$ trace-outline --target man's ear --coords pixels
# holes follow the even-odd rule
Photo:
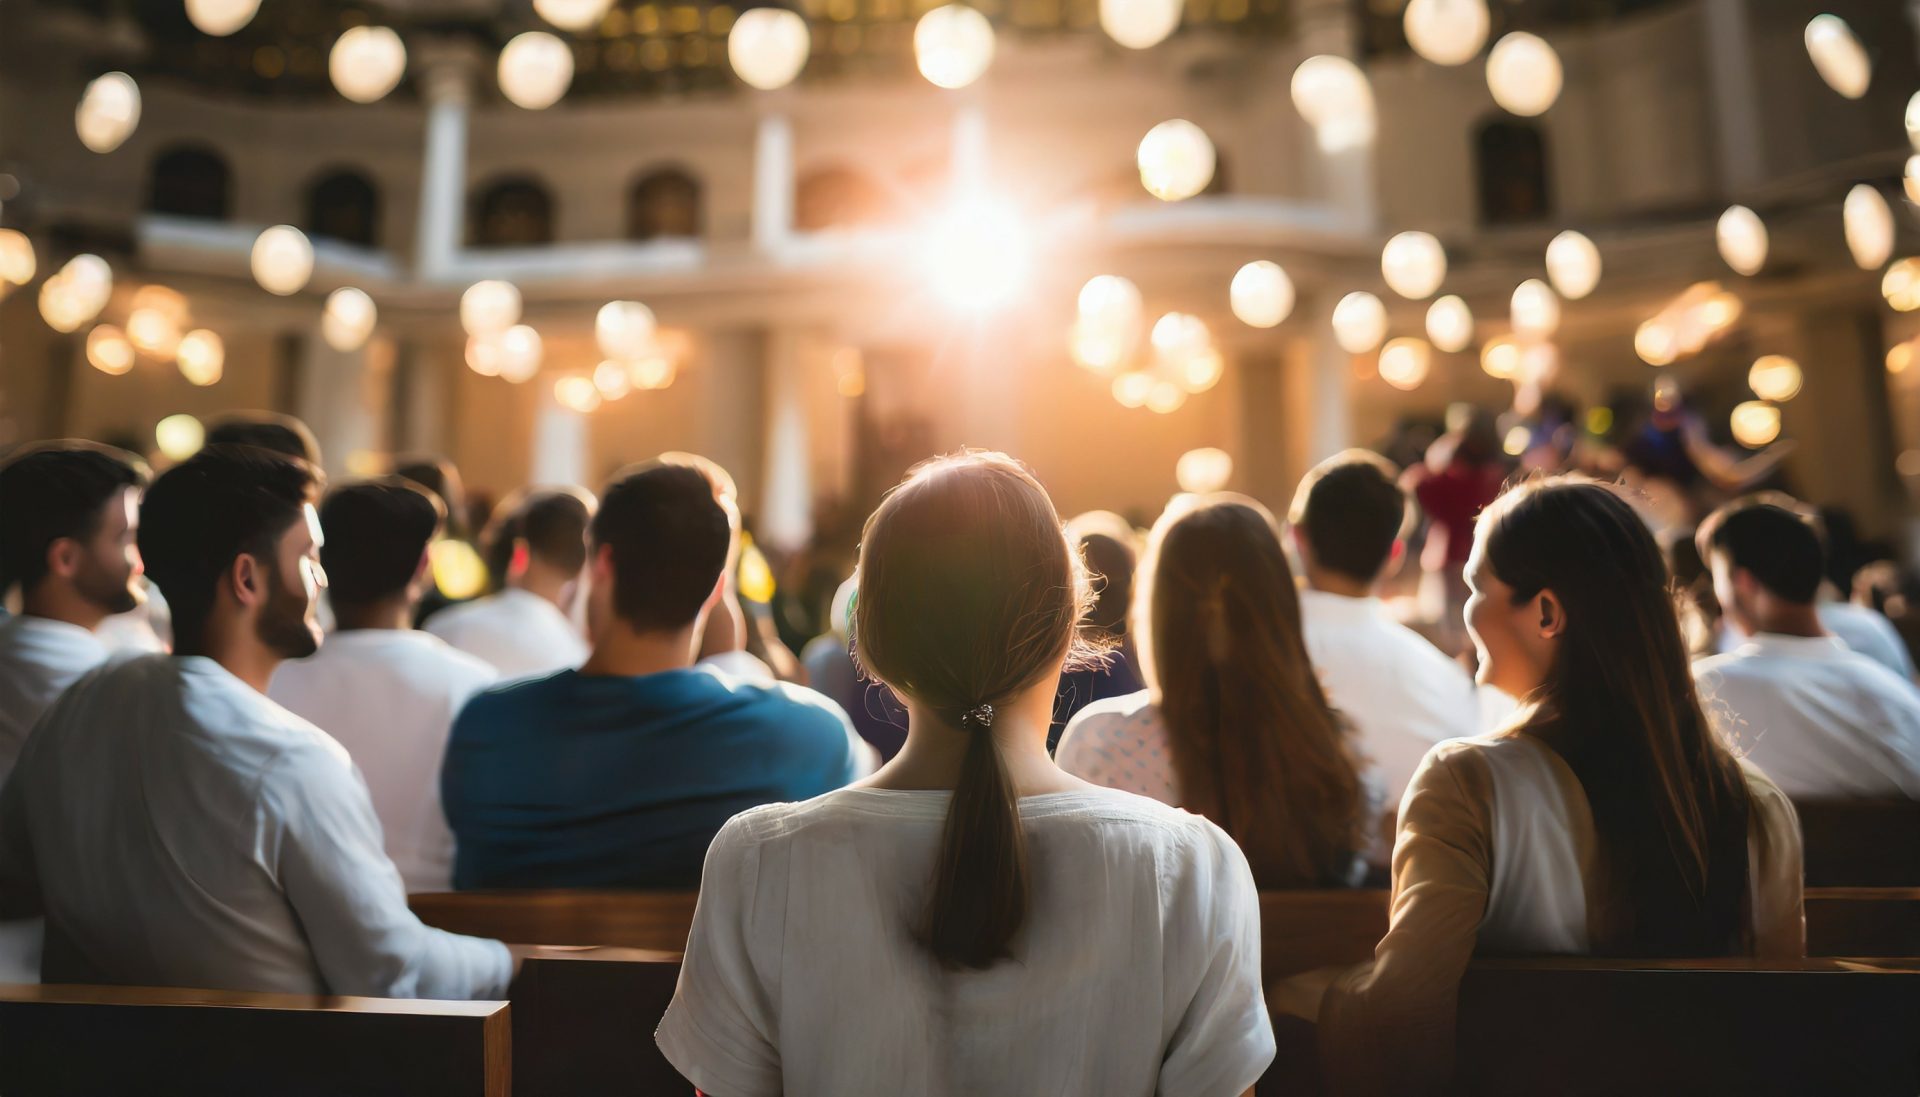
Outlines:
[[[512,545],[512,549],[507,571],[509,578],[517,579],[525,575],[531,566],[531,554],[529,545],[524,538],[515,538]]]
[[[76,575],[81,565],[84,554],[83,547],[77,539],[69,537],[59,537],[48,545],[46,564],[48,573],[60,579],[71,579]]]
[[[1296,524],[1289,523],[1287,527],[1288,537],[1299,559],[1304,563],[1309,562],[1311,558],[1311,552],[1304,529]]]
[[[263,604],[269,595],[267,570],[259,559],[249,553],[239,553],[229,567],[222,583],[241,607],[249,607]]]
[[[1565,608],[1553,591],[1544,589],[1535,599],[1535,605],[1538,616],[1539,635],[1543,639],[1556,639],[1564,633],[1566,625]]]

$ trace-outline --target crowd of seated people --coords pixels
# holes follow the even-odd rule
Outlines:
[[[1410,1093],[1447,1072],[1456,989],[1472,956],[1512,954],[1791,958],[1804,952],[1800,833],[1791,799],[1920,799],[1920,690],[1885,617],[1822,599],[1823,531],[1793,500],[1762,496],[1729,503],[1663,551],[1624,488],[1573,477],[1537,478],[1505,491],[1471,522],[1459,583],[1469,658],[1458,662],[1402,623],[1384,596],[1411,549],[1421,510],[1398,468],[1366,450],[1336,454],[1303,478],[1283,522],[1253,498],[1178,495],[1144,537],[1112,514],[1062,521],[1042,485],[1012,457],[970,452],[919,465],[873,510],[818,639],[796,660],[742,603],[743,524],[736,486],[712,461],[671,453],[618,473],[596,493],[564,484],[509,495],[479,538],[492,589],[468,601],[437,590],[432,559],[448,535],[447,473],[324,484],[311,434],[284,417],[234,416],[201,453],[152,477],[138,458],[82,441],[26,446],[0,462],[0,587],[15,608],[0,637],[0,979],[437,998],[506,997],[518,950],[422,925],[407,896],[451,889],[700,889],[678,990],[657,1043],[684,1077],[709,1094],[1247,1092],[1277,1054],[1269,1009],[1316,1022],[1328,1081],[1338,1093]],[[1391,879],[1391,922],[1371,964],[1261,984],[1259,890],[1349,887]],[[113,640],[128,615],[169,634],[163,654]]]

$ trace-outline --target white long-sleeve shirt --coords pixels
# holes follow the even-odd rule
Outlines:
[[[578,668],[586,659],[590,650],[578,626],[550,600],[525,590],[510,588],[488,596],[449,607],[433,615],[424,623],[424,629],[454,647],[494,666],[503,680],[543,677],[561,670]]]
[[[0,784],[4,782],[35,722],[66,688],[109,658],[109,647],[92,632],[76,624],[32,615],[19,615],[0,622]]]
[[[386,851],[400,872],[409,892],[447,891],[451,886],[454,840],[440,800],[440,771],[453,721],[469,698],[496,682],[497,672],[489,665],[419,630],[358,629],[332,633],[314,656],[281,664],[269,685],[269,697],[314,724],[346,748],[366,782],[382,827]]]
[[[382,849],[381,832],[365,785],[341,745],[204,657],[147,656],[104,668],[77,682],[44,716],[0,798],[0,915],[44,912],[49,926],[43,972],[47,981],[196,987],[275,992],[462,999],[504,997],[512,960],[503,944],[426,928],[409,910],[400,876]]]

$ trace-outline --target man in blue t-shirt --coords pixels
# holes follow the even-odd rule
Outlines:
[[[738,525],[706,475],[694,466],[656,462],[616,477],[591,524],[590,657],[581,668],[480,693],[464,708],[453,728],[441,777],[445,810],[456,839],[455,888],[574,887],[684,887],[697,885],[708,844],[728,817],[759,804],[806,799],[842,787],[861,775],[861,755],[847,717],[828,699],[803,687],[755,685],[693,664],[705,621],[723,593],[722,576]]]

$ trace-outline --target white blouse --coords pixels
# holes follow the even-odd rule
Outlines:
[[[1112,791],[1053,793],[1020,800],[1033,883],[1028,915],[1009,960],[982,972],[947,972],[916,940],[951,793],[844,788],[806,802],[763,806],[733,818],[713,841],[676,996],[656,1035],[664,1054],[696,1087],[717,1097],[1024,1094],[1096,1097],[1238,1097],[1261,1076],[1275,1052],[1260,983],[1258,896],[1244,856],[1223,832],[1202,818]]]

